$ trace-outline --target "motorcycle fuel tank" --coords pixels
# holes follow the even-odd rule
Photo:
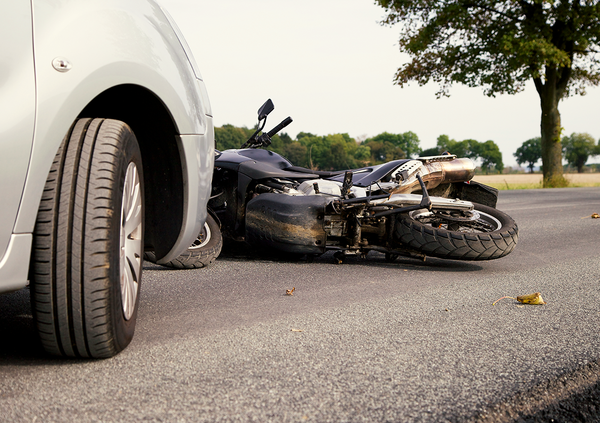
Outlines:
[[[323,218],[326,205],[332,201],[330,197],[318,195],[308,196],[295,196],[273,193],[266,193],[260,195],[248,202],[246,213],[246,241],[250,244],[275,249],[289,253],[308,254],[321,254],[325,252],[326,240],[327,236],[323,226]]]

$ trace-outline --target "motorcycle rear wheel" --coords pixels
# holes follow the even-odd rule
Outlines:
[[[437,210],[430,212],[424,209],[401,214],[397,218],[394,230],[394,237],[395,241],[418,251],[428,256],[458,260],[490,260],[504,257],[514,249],[518,240],[518,227],[512,218],[499,210],[479,204],[473,203],[475,207],[472,213]]]

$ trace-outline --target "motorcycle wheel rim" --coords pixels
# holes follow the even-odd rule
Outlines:
[[[409,216],[414,220],[424,225],[435,227],[437,229],[445,229],[450,231],[466,233],[486,233],[496,231],[502,229],[502,223],[495,217],[487,213],[477,210],[473,210],[468,212],[452,213],[451,211],[439,210],[430,211],[425,209],[409,212]]]
[[[194,243],[188,248],[192,250],[194,249],[198,249],[202,248],[207,245],[210,241],[211,237],[211,231],[209,226],[208,223],[205,223],[202,229]]]

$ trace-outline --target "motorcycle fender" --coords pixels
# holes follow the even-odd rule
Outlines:
[[[326,205],[332,201],[330,197],[317,195],[311,196],[292,196],[284,194],[266,193],[258,196],[248,202],[246,212],[246,241],[251,245],[271,248],[290,253],[307,254],[321,254],[325,252],[326,242],[326,233],[323,226],[323,219]]]
[[[456,197],[464,201],[474,202],[485,205],[489,207],[496,208],[498,196],[498,189],[486,185],[475,181],[471,181],[468,183],[463,183],[457,184],[457,191]]]

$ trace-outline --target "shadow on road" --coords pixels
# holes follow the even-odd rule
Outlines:
[[[37,366],[62,365],[76,363],[84,363],[90,361],[86,359],[73,359],[50,356],[44,351],[39,340],[33,319],[30,303],[30,293],[28,288],[16,292],[0,295],[0,367],[7,366]]]
[[[399,256],[392,260],[387,260],[384,253],[372,251],[365,257],[355,256],[347,256],[340,265],[355,265],[379,267],[391,267],[410,268],[413,270],[454,272],[479,271],[483,269],[477,262],[440,259],[432,257],[416,258],[405,256]],[[299,263],[316,264],[339,264],[334,257],[334,252],[330,251],[319,256],[311,256],[299,254],[285,253],[259,249],[253,249],[242,243],[226,244],[216,262],[217,266],[219,260],[265,262]]]
[[[465,421],[477,423],[529,422],[533,423],[558,422],[600,422],[600,363],[592,362],[583,366],[572,369],[567,369],[563,375],[542,382],[526,391],[517,393],[506,398],[494,405],[490,405],[485,412]]]
[[[28,288],[8,294],[0,295],[0,346],[0,366],[9,365],[47,364],[54,361],[53,359],[48,357],[43,350],[37,335],[30,306],[30,296]]]

